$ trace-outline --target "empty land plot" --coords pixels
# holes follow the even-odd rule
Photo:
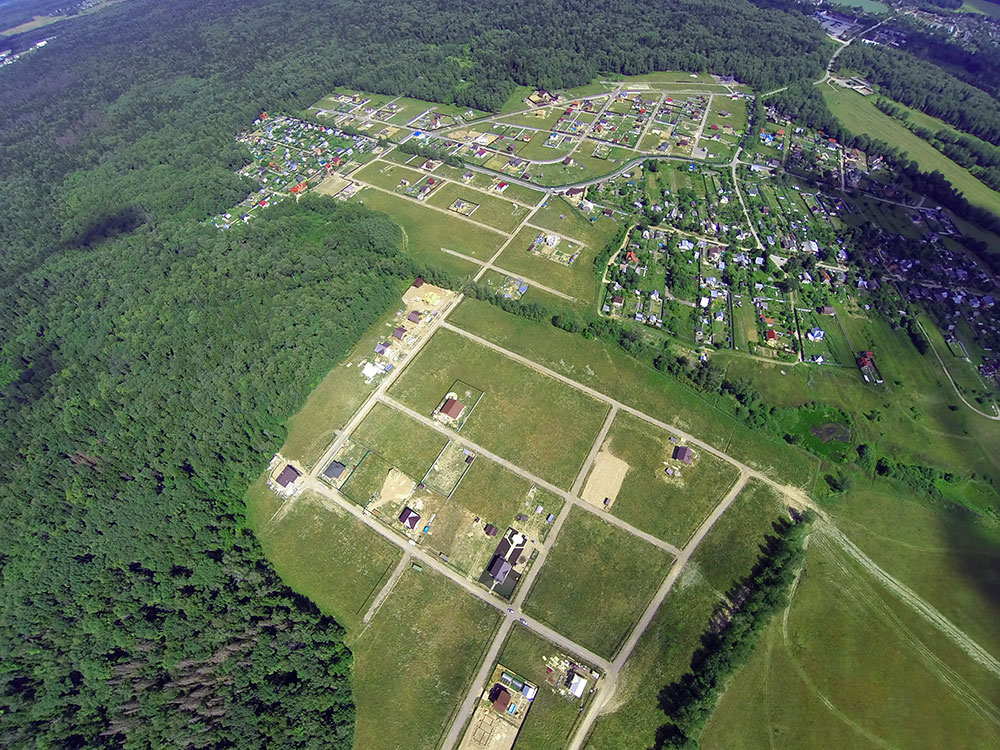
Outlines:
[[[416,170],[395,164],[376,160],[353,173],[352,177],[363,183],[374,185],[389,190],[394,190],[402,185],[404,180],[408,185],[416,184],[424,175]]]
[[[350,631],[361,626],[363,616],[401,557],[401,550],[316,493],[305,493],[280,520],[270,523],[270,516],[254,516],[255,509],[275,495],[261,481],[252,486],[246,495],[252,526],[266,555],[286,584],[315,603],[322,611],[333,616]]]
[[[454,183],[449,183],[433,193],[427,201],[429,205],[446,209],[458,200],[468,204],[477,206],[472,220],[506,232],[512,231],[529,212],[528,208],[499,196],[495,196]]]
[[[525,603],[525,610],[569,638],[600,655],[612,658],[640,616],[670,567],[672,559],[667,553],[586,511],[574,507],[567,518]]]
[[[533,227],[523,227],[496,261],[497,265],[515,274],[538,280],[548,286],[585,302],[593,300],[596,293],[597,282],[594,276],[592,262],[594,255],[599,249],[549,230],[541,231]],[[533,243],[540,234],[556,234],[560,239],[554,250],[562,252],[567,259],[579,253],[570,265],[558,262],[548,255],[531,250]],[[553,252],[546,245],[545,252]]]
[[[538,686],[538,691],[516,741],[517,750],[561,750],[567,746],[580,715],[579,708],[587,701],[560,694],[549,681],[550,676],[544,660],[560,655],[573,656],[562,651],[546,640],[521,627],[515,627],[507,638],[498,660],[505,667]]]
[[[972,748],[995,747],[1000,713],[997,703],[995,679],[865,573],[857,564],[818,530],[810,538],[804,574],[795,589],[786,615],[773,618],[749,662],[733,677],[700,740],[704,747],[953,747]]]
[[[495,610],[436,573],[409,569],[403,574],[367,629],[350,645],[356,661],[352,686],[357,710],[355,746],[361,748],[399,749],[437,748],[497,627],[499,616]]]
[[[374,407],[351,435],[351,440],[360,443],[409,475],[421,479],[447,443],[447,438],[399,411],[383,403],[376,403]]]
[[[503,234],[474,224],[462,219],[425,208],[413,200],[376,191],[368,190],[363,197],[364,204],[373,209],[383,211],[403,227],[407,239],[406,250],[418,260],[446,267],[461,275],[473,272],[476,267],[470,263],[441,252],[442,247],[482,260],[490,258],[506,239]]]
[[[389,391],[393,396],[420,413],[430,415],[456,379],[475,384],[486,393],[462,429],[463,436],[553,483],[566,488],[571,484],[589,450],[607,411],[605,405],[574,389],[450,331],[439,330]]]
[[[392,464],[386,459],[374,452],[368,451],[341,487],[340,491],[343,495],[356,504],[366,506],[371,502],[379,500],[383,495],[388,493],[387,481],[391,472],[397,475],[395,485],[399,485],[398,492],[407,494],[412,490],[413,480],[406,481],[406,475],[394,470]]]
[[[619,412],[608,435],[605,446],[614,457],[626,463],[629,467],[611,508],[612,513],[633,526],[679,546],[683,546],[737,479],[739,472],[735,467],[695,447],[696,456],[690,466],[671,457],[677,444],[670,441],[670,435],[659,428],[625,412]],[[599,468],[595,465],[587,482],[592,481]],[[668,475],[666,469],[673,471],[674,475]]]
[[[647,747],[654,743],[657,728],[667,721],[658,704],[658,694],[662,688],[689,671],[691,658],[695,650],[701,647],[701,637],[708,625],[713,612],[736,581],[749,573],[759,553],[759,547],[774,520],[782,513],[782,506],[776,499],[753,489],[738,513],[730,517],[736,506],[731,507],[712,528],[685,567],[662,604],[619,675],[614,709],[598,719],[587,746],[588,750],[615,750],[626,747]],[[745,498],[742,492],[737,504]]]

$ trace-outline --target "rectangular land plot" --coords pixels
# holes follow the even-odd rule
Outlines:
[[[463,436],[549,481],[563,487],[569,487],[579,470],[601,426],[608,407],[580,392],[453,332],[440,329],[389,391],[395,398],[418,412],[430,415],[456,379],[475,384],[486,393],[462,430]]]
[[[423,477],[447,443],[447,438],[386,404],[377,403],[350,437],[352,441],[360,443],[408,475],[419,478]]]
[[[620,488],[611,499],[610,512],[630,524],[681,548],[726,494],[739,475],[738,469],[721,459],[698,448],[692,450],[694,457],[690,465],[671,457],[680,444],[672,442],[668,433],[628,413],[620,412],[616,417],[605,443],[584,486],[583,498],[600,508],[606,493],[615,490],[602,488],[609,477],[622,474]]]
[[[350,630],[360,627],[368,607],[401,558],[401,550],[316,493],[305,493],[280,520],[270,523],[265,519],[253,526],[267,556],[287,585],[308,598]],[[251,488],[247,495],[248,507],[253,508],[259,498],[273,497],[273,493],[260,482]]]
[[[576,699],[551,684],[545,661],[561,655],[573,658],[574,654],[567,654],[546,640],[521,627],[515,627],[507,638],[498,660],[500,664],[538,686],[538,691],[516,740],[516,750],[561,750],[568,746],[573,731],[580,717],[579,707],[588,703],[586,693],[583,700]]]
[[[529,212],[529,209],[504,198],[500,195],[495,196],[454,183],[449,183],[433,193],[427,202],[433,206],[447,209],[457,201],[476,206],[472,220],[505,232],[511,232]]]
[[[358,709],[355,742],[356,747],[409,750],[438,747],[498,625],[499,613],[435,572],[411,570],[404,573],[366,631],[350,645],[356,661],[353,683],[353,694]]]
[[[664,578],[672,562],[670,555],[585,510],[574,508],[567,519],[526,601],[525,610],[569,638],[603,656],[610,658],[615,654]]]

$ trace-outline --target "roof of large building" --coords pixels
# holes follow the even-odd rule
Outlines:
[[[447,398],[441,409],[442,413],[454,419],[458,418],[465,407],[461,402],[453,398]]]
[[[505,712],[509,706],[511,697],[509,691],[497,682],[491,689],[489,693],[489,699],[496,710],[501,712]]]
[[[286,487],[301,476],[301,472],[289,463],[277,477],[276,482],[282,487]]]
[[[500,555],[495,556],[487,570],[492,578],[493,578],[499,583],[503,583],[512,569],[511,564]]]

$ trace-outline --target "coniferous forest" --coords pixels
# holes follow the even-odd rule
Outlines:
[[[600,72],[631,74],[674,69],[730,74],[762,91],[821,75],[830,50],[818,26],[799,12],[732,0],[568,3],[548,0],[503,3],[316,0],[175,0],[130,0],[57,24],[57,38],[25,60],[0,70],[0,544],[0,744],[7,747],[351,747],[353,732],[351,657],[339,626],[281,583],[243,523],[242,493],[283,442],[285,422],[317,382],[396,298],[416,269],[400,249],[400,230],[384,215],[318,197],[280,205],[249,226],[225,234],[203,224],[255,188],[233,174],[249,157],[232,138],[262,110],[297,111],[339,84],[496,110],[517,85],[570,86],[588,82]]]

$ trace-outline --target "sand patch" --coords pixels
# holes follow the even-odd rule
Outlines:
[[[368,507],[372,512],[384,506],[403,503],[412,495],[416,485],[413,480],[401,471],[394,468],[388,472],[378,496]]]
[[[352,182],[339,175],[332,175],[323,180],[315,189],[318,193],[331,196],[335,196]]]
[[[581,495],[581,499],[599,508],[609,508],[613,505],[624,479],[630,468],[629,464],[611,454],[610,449],[610,441],[606,441],[598,453],[585,486]],[[610,501],[605,506],[605,497]]]

